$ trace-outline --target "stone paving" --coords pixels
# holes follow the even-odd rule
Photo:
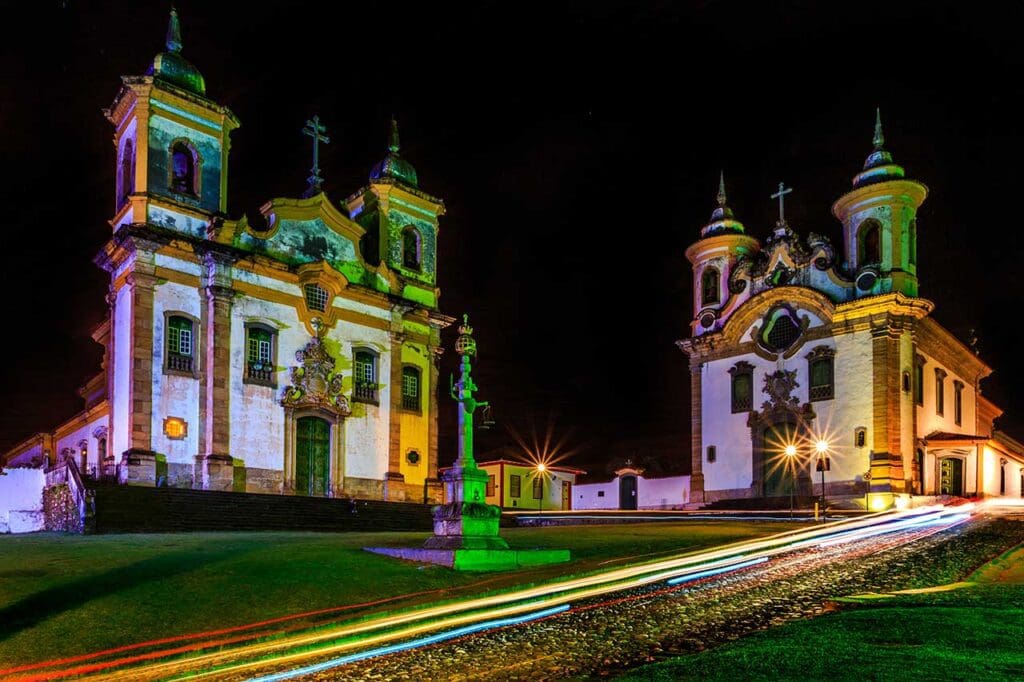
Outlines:
[[[830,548],[800,551],[736,573],[668,589],[664,583],[573,604],[573,611],[538,622],[492,631],[422,649],[354,663],[307,678],[319,680],[362,679],[375,680],[535,680],[608,676],[633,666],[673,655],[694,652],[786,621],[818,615],[828,609],[827,598],[865,592],[931,586],[959,580],[978,565],[1024,539],[1024,522],[1002,519],[976,519],[954,529],[888,536]]]

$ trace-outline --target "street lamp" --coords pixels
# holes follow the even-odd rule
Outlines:
[[[795,458],[797,454],[797,449],[795,445],[791,444],[787,444],[784,449],[783,452],[787,459],[787,469],[791,472],[790,481],[790,517],[793,518],[794,514],[794,504],[795,482],[796,475]]]
[[[826,440],[821,438],[816,441],[815,448],[818,456],[817,465],[817,469],[821,474],[821,499],[820,506],[822,514],[822,521],[826,522],[825,504],[826,500],[825,495],[825,472],[830,470],[830,461],[827,455],[830,448],[830,443]]]
[[[538,514],[542,513],[543,491],[543,485],[545,472],[547,467],[543,462],[536,464],[537,476],[540,482],[540,494],[538,500]]]

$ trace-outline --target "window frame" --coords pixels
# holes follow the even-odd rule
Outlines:
[[[944,416],[945,394],[944,383],[945,385],[945,378],[949,375],[946,371],[939,367],[935,367],[935,407],[937,416]]]
[[[303,299],[306,309],[311,313],[317,313],[326,314],[331,308],[333,304],[333,294],[329,289],[318,282],[314,281],[312,282],[306,282],[302,284]],[[319,292],[323,292],[323,309],[312,306],[310,301],[311,297],[310,292],[315,290],[316,294],[315,299],[320,300]]]
[[[510,474],[509,481],[509,498],[521,498],[521,475],[515,474]]]
[[[754,383],[753,379],[754,371],[754,366],[746,361],[739,361],[731,368],[728,371],[731,376],[730,384],[731,412],[735,414],[753,411],[753,405]],[[747,376],[750,387],[749,404],[745,405],[738,403],[736,391],[737,379],[741,376]]]
[[[401,235],[402,239],[402,255],[401,266],[406,269],[417,272],[422,272],[423,268],[423,238],[419,229],[412,225],[408,225],[403,228]],[[415,242],[415,265],[408,264],[407,259],[406,237],[411,234]]]
[[[120,209],[128,203],[131,195],[135,193],[135,146],[132,137],[126,137],[122,145],[118,165],[116,208]]]
[[[867,447],[867,428],[862,426],[854,428],[854,448],[862,448]]]
[[[532,500],[543,500],[543,494],[544,474],[539,474],[533,477],[532,486]]]
[[[485,492],[485,497],[492,497],[495,495],[496,487],[496,476],[493,474],[489,474]]]
[[[198,347],[201,337],[199,319],[183,311],[177,310],[164,310],[164,319],[162,345],[163,351],[163,374],[193,378],[199,379],[199,355]],[[191,331],[190,354],[186,355],[177,351],[172,354],[176,357],[189,357],[189,370],[171,366],[171,359],[172,353],[170,349],[171,335],[171,323],[174,318],[179,318],[189,322],[192,326]],[[179,350],[181,345],[179,335]]]
[[[858,225],[857,238],[857,253],[858,259],[857,266],[858,268],[870,265],[880,265],[883,258],[882,238],[883,224],[877,219],[872,217],[864,220]],[[877,251],[875,259],[871,260],[867,259],[867,233],[872,230],[875,230],[877,235],[875,246]]]
[[[717,450],[716,445],[707,445],[706,448],[706,461],[709,463],[714,463],[717,458]]]
[[[717,267],[709,266],[705,267],[701,274],[701,307],[707,307],[713,305],[719,305],[721,302],[721,274]],[[713,299],[707,296],[709,288],[709,275],[714,276]]]
[[[380,353],[369,346],[354,346],[352,350],[353,383],[352,396],[353,402],[361,402],[366,404],[379,405],[380,391]],[[364,380],[359,374],[360,356],[364,353],[370,356],[373,376],[372,385]]]
[[[422,383],[423,371],[419,366],[409,363],[403,363],[401,370],[400,387],[401,409],[404,411],[422,414],[422,397],[423,399]],[[413,398],[406,393],[406,379],[407,373],[414,373],[416,382],[416,394]],[[415,400],[415,405],[411,404],[413,399]]]
[[[926,362],[924,356],[919,355],[915,355],[913,375],[913,387],[912,387],[914,403],[918,406],[924,406],[924,369]]]
[[[168,144],[167,161],[167,186],[169,191],[175,195],[197,200],[201,197],[202,158],[194,143],[186,138],[176,138]],[[180,146],[190,157],[192,164],[191,190],[183,191],[175,186],[174,158],[175,152]]]
[[[834,365],[835,349],[827,346],[816,346],[805,357],[808,362],[808,396],[809,402],[831,400],[835,399],[835,370]],[[829,380],[827,384],[814,385],[814,373],[815,365],[824,364],[828,369]]]
[[[954,423],[958,426],[962,425],[963,399],[963,391],[965,384],[959,380],[953,380],[954,392]]]
[[[244,330],[243,383],[272,388],[277,388],[277,379],[278,329],[268,324],[260,322],[245,322]],[[250,348],[253,331],[266,332],[269,336],[270,356],[268,362],[270,366],[270,370],[252,370],[253,361],[250,357]]]

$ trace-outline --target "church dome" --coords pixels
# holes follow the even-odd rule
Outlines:
[[[393,179],[412,187],[418,187],[418,179],[416,171],[411,164],[399,155],[400,144],[396,119],[392,118],[388,151],[387,156],[373,167],[369,176],[371,180]]]
[[[884,137],[880,117],[880,111],[876,109],[876,118],[875,131],[873,140],[874,148],[871,154],[867,157],[862,171],[856,175],[853,181],[853,188],[858,188],[876,183],[905,178],[904,168],[894,163],[891,153],[883,149]]]
[[[710,222],[701,229],[701,237],[709,237],[721,234],[743,234],[745,229],[742,223],[735,219],[732,211],[726,204],[726,195],[724,183],[724,171],[720,176],[719,190],[717,197],[718,205],[712,213]]]
[[[202,75],[195,66],[181,56],[182,45],[179,20],[176,10],[172,8],[169,23],[166,42],[166,51],[159,53],[147,71],[147,75],[153,76],[167,82],[199,95],[205,95],[205,81]]]

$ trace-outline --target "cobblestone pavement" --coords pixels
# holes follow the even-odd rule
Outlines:
[[[896,534],[827,548],[798,551],[739,572],[669,588],[664,582],[574,604],[571,611],[544,620],[482,633],[430,647],[349,664],[306,678],[320,680],[536,680],[606,676],[626,668],[676,654],[693,652],[787,621],[817,615],[825,611],[827,598],[865,592],[930,586],[955,581],[991,557],[1024,540],[1024,521],[982,518],[948,530]]]

